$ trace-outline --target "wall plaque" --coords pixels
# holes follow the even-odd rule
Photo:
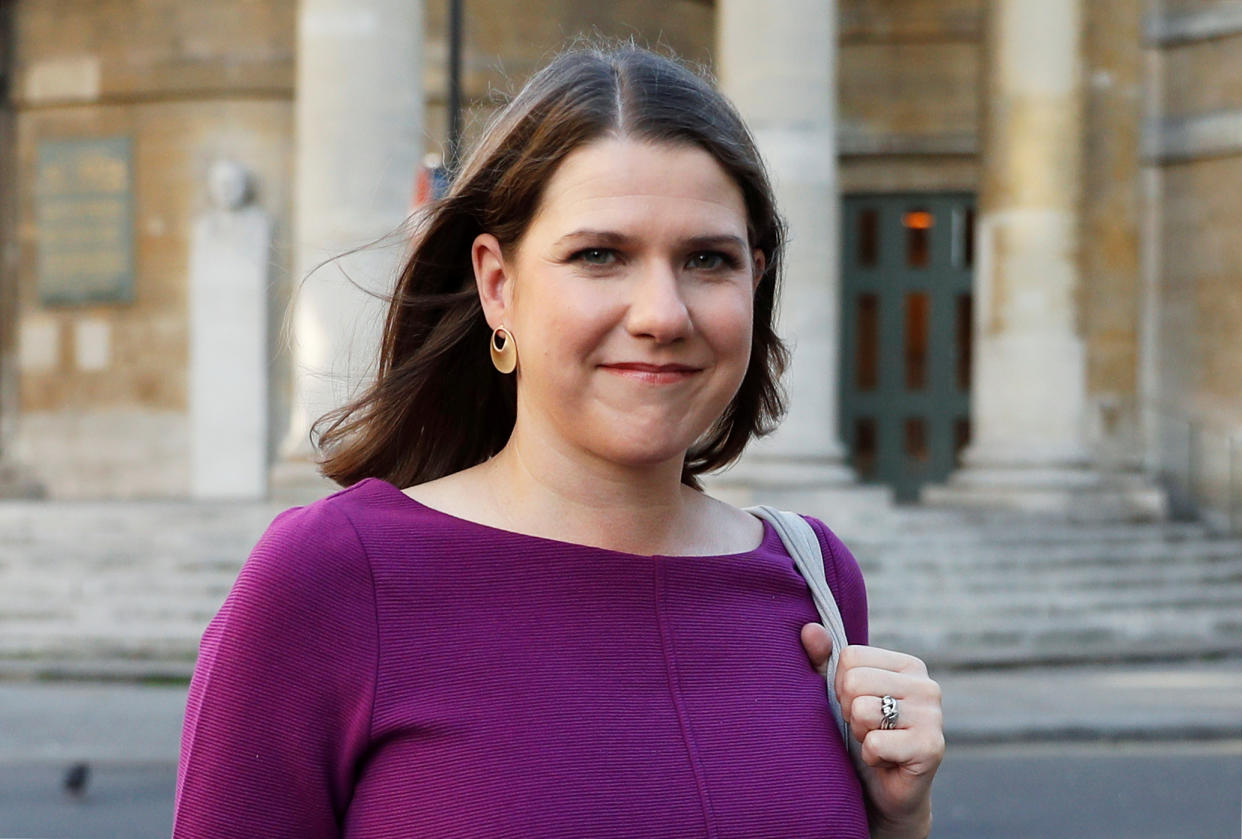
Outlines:
[[[132,143],[129,136],[44,140],[38,146],[36,193],[39,297],[44,304],[69,304],[99,302],[129,302],[133,300],[134,248]]]

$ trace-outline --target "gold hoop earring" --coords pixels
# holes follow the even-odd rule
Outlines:
[[[489,346],[492,363],[501,374],[510,374],[515,370],[517,363],[517,354],[516,345],[512,335],[504,326],[498,326],[493,331],[489,342]]]

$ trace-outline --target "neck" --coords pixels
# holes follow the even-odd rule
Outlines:
[[[701,494],[681,484],[682,459],[634,466],[613,463],[524,433],[519,423],[505,448],[487,464],[497,492],[496,509],[511,529],[530,533],[549,522],[556,522],[558,539],[638,554],[675,553],[685,550],[690,507],[703,499]]]

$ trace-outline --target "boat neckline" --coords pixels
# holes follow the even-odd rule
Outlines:
[[[371,476],[353,486],[357,487],[369,483],[381,485],[385,490],[400,496],[407,503],[420,510],[474,529],[495,534],[502,537],[530,540],[552,546],[564,548],[583,549],[615,556],[649,560],[657,559],[723,560],[748,558],[778,547],[781,541],[769,521],[759,518],[763,528],[763,534],[759,544],[749,549],[737,552],[721,554],[637,554],[601,546],[578,543],[503,528],[467,519],[428,505],[411,496],[387,480]]]

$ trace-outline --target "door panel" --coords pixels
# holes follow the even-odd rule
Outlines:
[[[972,279],[974,255],[974,197],[966,194],[847,195],[843,200],[842,368],[840,378],[841,431],[861,480],[891,484],[899,501],[915,501],[922,484],[943,481],[956,466],[957,458],[969,437],[969,403],[972,326]]]

